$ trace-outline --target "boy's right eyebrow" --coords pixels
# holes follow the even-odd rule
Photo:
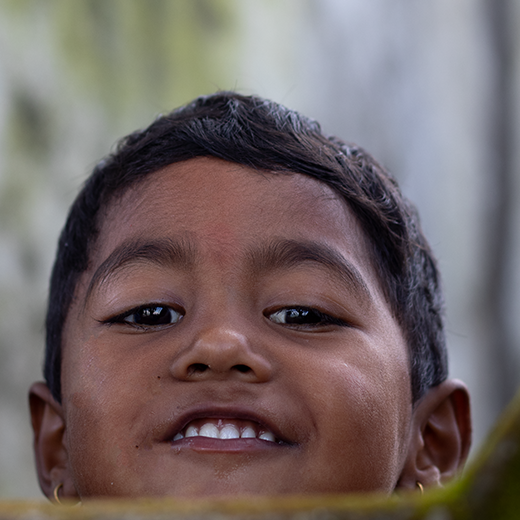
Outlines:
[[[95,288],[102,284],[112,275],[129,264],[141,261],[150,262],[160,266],[167,266],[176,265],[188,269],[195,263],[195,249],[191,244],[189,240],[184,239],[176,240],[172,240],[167,238],[153,240],[145,239],[133,239],[123,243],[114,250],[103,262],[96,270],[90,281],[86,294],[84,305],[86,305],[91,295]]]

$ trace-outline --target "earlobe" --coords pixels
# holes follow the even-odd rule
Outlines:
[[[407,458],[397,486],[401,488],[417,489],[417,481],[426,486],[440,486],[455,476],[463,466],[469,452],[472,430],[468,388],[461,382],[457,380],[446,380],[438,386],[431,388],[415,407],[412,422],[412,428]]]
[[[41,489],[48,498],[52,500],[54,490],[61,483],[60,498],[67,497],[78,497],[70,475],[67,452],[64,442],[65,425],[62,407],[53,397],[47,385],[42,382],[37,382],[31,386],[29,394],[29,401],[32,425],[34,434],[34,440],[33,444],[38,476]]]

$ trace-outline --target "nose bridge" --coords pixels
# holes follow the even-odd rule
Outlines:
[[[172,375],[178,380],[201,380],[216,379],[220,380],[231,379],[253,382],[264,382],[270,379],[272,371],[271,364],[265,354],[258,347],[251,344],[251,340],[245,326],[241,327],[229,320],[223,320],[219,322],[215,320],[197,331],[189,346],[173,361],[171,368]]]

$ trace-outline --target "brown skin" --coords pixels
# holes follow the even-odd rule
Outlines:
[[[210,158],[200,158],[168,166],[128,192],[109,208],[88,270],[81,279],[65,325],[62,370],[62,405],[55,401],[44,383],[34,383],[30,395],[38,472],[43,492],[50,498],[56,485],[63,483],[59,497],[138,496],[186,496],[384,491],[438,484],[454,474],[467,456],[471,434],[467,391],[462,383],[450,380],[433,389],[412,409],[408,351],[401,331],[388,306],[370,260],[366,239],[349,207],[327,186],[302,175],[261,174],[242,166]],[[224,440],[203,438],[172,440],[192,419],[245,425],[274,432],[276,443],[255,439]],[[161,245],[163,251],[137,256],[134,249],[124,263],[105,264],[117,248],[128,243]],[[129,311],[150,304],[164,308],[168,318],[157,325],[135,325],[141,316]],[[297,323],[287,322],[287,308],[318,309],[320,316],[297,309]],[[313,260],[300,246],[314,247]],[[316,246],[329,255],[316,257]],[[165,240],[176,246],[164,252]]]

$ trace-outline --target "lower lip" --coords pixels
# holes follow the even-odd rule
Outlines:
[[[280,448],[288,445],[275,442],[266,441],[254,438],[239,439],[221,439],[198,436],[178,440],[171,443],[172,448],[178,450],[188,449],[199,452],[234,453],[270,450]]]

